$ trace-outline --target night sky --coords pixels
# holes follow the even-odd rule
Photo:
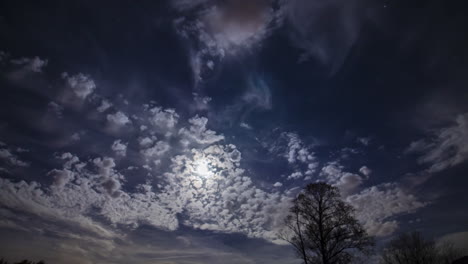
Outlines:
[[[357,218],[377,242],[376,252],[365,263],[375,263],[382,245],[402,232],[417,231],[439,242],[449,241],[468,253],[468,21],[466,1],[376,0],[167,0],[43,1],[3,0],[0,6],[0,256],[13,261],[26,258],[60,264],[107,263],[156,263],[161,264],[242,263],[300,263],[289,245],[277,237],[292,200],[307,183],[322,181],[337,186],[345,200],[355,207]]]

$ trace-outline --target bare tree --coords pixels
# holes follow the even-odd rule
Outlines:
[[[460,257],[460,253],[450,244],[446,243],[440,245],[436,245],[435,241],[426,239],[418,232],[402,234],[396,238],[390,241],[386,248],[384,249],[381,264],[451,264],[456,258]]]
[[[340,196],[338,189],[325,183],[314,183],[306,186],[302,193],[297,196],[293,203],[290,213],[285,220],[286,229],[280,234],[281,238],[289,242],[294,248],[298,256],[302,258],[305,264],[343,264],[350,263],[354,253],[361,252],[368,253],[373,245],[373,239],[369,237],[362,226],[354,217],[354,209],[343,201]]]

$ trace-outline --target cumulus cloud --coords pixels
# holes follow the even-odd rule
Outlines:
[[[0,161],[2,161],[6,163],[6,165],[16,167],[27,167],[31,164],[20,159],[13,151],[6,147],[6,144],[3,143],[3,145],[0,145]]]
[[[312,151],[313,147],[307,144],[301,139],[297,133],[289,132],[281,132],[278,139],[275,139],[273,144],[264,145],[269,151],[277,155],[286,159],[291,170],[287,178],[294,180],[302,179],[305,180],[311,180],[316,173],[319,166],[319,163],[316,156],[316,153]]]
[[[53,185],[59,188],[63,188],[68,182],[74,178],[74,173],[71,171],[67,169],[60,170],[54,169],[47,174],[51,176],[52,176],[54,180]]]
[[[163,141],[158,141],[154,143],[152,142],[151,142],[149,147],[145,148],[140,151],[141,153],[146,159],[148,161],[152,159],[154,160],[156,158],[155,162],[156,161],[158,162],[157,158],[161,158],[164,154],[170,150],[170,146],[167,142]]]
[[[326,181],[332,184],[337,186],[345,196],[353,192],[358,187],[362,184],[363,180],[359,175],[352,173],[344,171],[344,167],[340,165],[336,162],[331,162],[324,166],[321,170],[320,176],[325,177]]]
[[[288,148],[286,154],[285,152],[285,157],[286,157],[289,163],[293,164],[299,162],[306,163],[315,159],[315,158],[304,145],[302,141],[297,134],[293,133],[284,133],[286,134],[282,134],[287,138],[288,142]]]
[[[190,124],[189,128],[181,128],[178,133],[183,136],[182,144],[186,145],[191,143],[202,144],[212,144],[216,142],[220,141],[224,139],[224,135],[217,135],[215,131],[210,130],[206,128],[208,121],[207,117],[199,117],[198,115],[188,120]]]
[[[283,186],[283,184],[279,182],[275,182],[277,183],[273,184],[274,187],[279,187]]]
[[[256,187],[240,166],[241,155],[234,145],[212,145],[202,150],[195,149],[173,157],[169,172],[164,173],[164,183],[158,193],[154,192],[150,184],[140,184],[135,193],[128,193],[121,186],[126,177],[117,171],[114,159],[106,157],[99,157],[83,163],[78,157],[66,152],[58,157],[65,162],[63,168],[54,170],[49,173],[54,179],[52,193],[44,192],[42,186],[34,182],[28,183],[24,182],[16,183],[1,179],[0,187],[3,191],[0,195],[0,205],[13,209],[50,217],[63,219],[83,217],[81,220],[89,224],[93,221],[87,213],[91,210],[112,223],[138,227],[142,222],[163,229],[173,230],[178,228],[179,222],[177,215],[183,213],[183,224],[198,229],[228,232],[240,232],[252,237],[265,238],[273,241],[276,237],[276,230],[280,227],[282,218],[289,205],[290,197],[277,192],[267,192]],[[201,170],[197,168],[202,162],[209,169]]]
[[[133,162],[104,156],[82,159],[68,152],[55,155],[57,161],[63,166],[50,171],[48,175],[52,182],[50,186],[42,185],[35,182],[15,182],[4,180],[0,181],[0,207],[8,208],[37,216],[44,219],[79,222],[91,232],[99,233],[98,219],[104,219],[115,226],[126,226],[135,228],[143,224],[166,230],[176,230],[181,224],[197,229],[244,234],[250,237],[264,238],[274,242],[277,229],[281,226],[283,217],[289,206],[290,196],[281,192],[280,183],[275,184],[277,191],[264,190],[256,186],[250,177],[241,167],[242,153],[232,144],[223,145],[224,136],[207,128],[208,121],[206,117],[195,116],[184,122],[179,122],[180,116],[173,110],[155,106],[145,105],[140,116],[132,122],[147,129],[135,130],[138,149],[147,164],[131,164],[137,167],[144,167],[148,169],[143,181],[129,192],[125,186],[127,179],[126,175],[130,170],[119,170],[118,162]],[[127,125],[131,122],[125,114],[117,110],[114,114],[106,115],[107,121],[117,126]],[[110,147],[119,155],[126,152],[128,143],[116,139]],[[161,165],[154,171],[151,165],[157,163]]]
[[[365,224],[363,225],[371,235],[380,236],[387,236],[396,231],[399,225],[395,217],[405,214],[411,213],[420,208],[424,207],[426,204],[419,201],[418,198],[402,189],[401,187],[394,183],[389,183],[365,189],[359,193],[347,197],[346,199],[357,211],[356,217]]]
[[[297,172],[294,172],[287,177],[289,179],[299,179],[303,177],[303,176],[302,172],[295,171]]]
[[[183,223],[198,229],[229,232],[240,232],[252,237],[266,238],[271,240],[275,240],[275,232],[280,225],[289,202],[290,198],[275,192],[269,193],[254,186],[251,180],[239,166],[240,156],[234,145],[212,145],[202,150],[192,149],[192,155],[183,155],[177,156],[173,159],[172,171],[165,174],[168,183],[165,188],[165,193],[170,194],[177,190],[178,196],[174,198],[172,208],[179,208],[187,213],[187,218]],[[200,171],[197,167],[201,162],[210,169]]]
[[[468,160],[468,113],[457,116],[455,120],[451,126],[436,130],[436,131],[427,138],[412,142],[407,151],[410,153],[419,153],[420,155],[418,162],[422,164],[429,164],[428,172],[435,173],[457,165]]]
[[[113,114],[108,114],[107,117],[107,121],[113,125],[120,127],[127,125],[125,124],[130,124],[132,123],[128,116],[122,112],[120,111],[117,112]]]
[[[105,158],[96,158],[91,161],[82,163],[78,161],[68,165],[65,162],[63,170],[55,170],[50,173],[54,178],[53,185],[60,188],[51,193],[43,191],[42,186],[34,182],[28,183],[24,182],[14,183],[5,179],[0,179],[0,205],[23,212],[31,213],[47,219],[57,219],[68,222],[76,220],[84,227],[102,236],[109,232],[101,228],[89,217],[88,212],[93,211],[109,220],[111,223],[128,225],[134,227],[142,223],[147,223],[159,228],[173,230],[178,226],[176,216],[160,202],[155,193],[151,190],[151,186],[141,186],[138,193],[127,193],[121,189],[124,176],[115,169],[115,163],[113,159],[104,157]],[[66,155],[65,160],[69,161],[75,157]]]
[[[96,89],[96,85],[94,81],[87,75],[80,73],[73,75],[69,75],[68,73],[64,72],[63,74],[62,72],[62,77],[65,81],[67,85],[73,92],[77,97],[81,99],[85,99]]]
[[[117,141],[114,141],[111,147],[111,148],[117,155],[125,157],[127,152],[127,147],[128,143],[124,143],[120,140],[115,140]]]
[[[164,109],[160,107],[157,107],[149,108],[149,106],[146,106],[147,110],[150,114],[149,121],[152,126],[160,131],[164,131],[169,132],[173,129],[174,129],[177,124],[179,119],[179,115],[176,113],[174,109]]]
[[[12,64],[20,66],[24,70],[32,72],[39,73],[47,66],[49,60],[45,60],[40,58],[36,56],[37,57],[31,58],[25,58],[25,57],[17,59],[12,59],[11,62]]]

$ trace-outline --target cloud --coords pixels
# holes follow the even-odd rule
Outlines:
[[[116,113],[107,115],[107,121],[113,125],[117,127],[121,127],[127,125],[125,124],[130,124],[132,123],[128,116],[122,112],[121,111],[117,111]]]
[[[50,175],[54,178],[54,180],[53,185],[59,188],[63,188],[68,182],[74,178],[74,173],[71,171],[67,169],[60,170],[54,169],[47,174]]]
[[[133,229],[145,224],[164,230],[176,230],[182,224],[191,228],[227,233],[238,233],[257,238],[262,238],[272,241],[276,241],[276,233],[289,206],[290,196],[277,191],[264,190],[255,186],[251,178],[241,167],[242,153],[233,145],[220,143],[226,138],[207,127],[208,121],[206,117],[195,116],[184,122],[179,122],[180,116],[173,110],[156,106],[144,105],[132,122],[127,115],[117,109],[115,113],[104,115],[108,122],[116,126],[133,125],[147,128],[140,130],[131,130],[137,140],[125,142],[116,139],[111,146],[111,150],[121,155],[134,143],[144,158],[145,166],[158,165],[158,170],[150,170],[139,179],[144,181],[139,183],[132,182],[131,192],[126,188],[128,173],[135,173],[128,170],[119,170],[118,162],[133,162],[129,160],[114,159],[105,155],[97,156],[84,153],[86,160],[68,152],[56,155],[56,162],[62,163],[62,167],[51,170],[48,175],[51,179],[51,185],[42,185],[35,182],[13,182],[6,180],[0,181],[0,207],[7,208],[53,221],[75,222],[90,232],[98,234],[101,226],[100,221],[104,220],[113,227],[121,226]],[[142,165],[137,161],[134,165],[137,169]],[[197,168],[201,163],[205,167],[201,169]],[[99,150],[99,142],[95,146]]]
[[[269,1],[261,0],[231,0],[224,3],[215,5],[209,9],[203,19],[206,24],[209,31],[218,46],[226,52],[234,52],[228,48],[237,47],[243,45],[250,45],[248,42],[265,34],[268,24],[272,18],[271,9],[269,6]]]
[[[44,60],[36,56],[37,57],[31,58],[25,58],[25,57],[17,59],[12,59],[11,62],[12,64],[17,65],[22,67],[22,69],[28,71],[38,73],[42,72],[43,68],[47,67],[48,61],[49,60]]]
[[[264,110],[270,110],[272,107],[272,98],[270,89],[268,85],[264,79],[260,77],[256,76],[255,78],[250,78],[248,83],[246,92],[242,95],[242,99],[244,103],[254,108],[258,108]]]
[[[362,184],[363,180],[359,175],[352,173],[343,171],[344,167],[340,165],[336,162],[331,162],[324,166],[321,170],[320,175],[326,178],[326,181],[333,185],[337,186],[340,190],[343,195],[346,196],[353,192],[358,187]]]
[[[42,73],[44,69],[48,64],[48,60],[37,57],[30,58],[26,57],[8,60],[10,56],[9,54],[4,52],[0,51],[0,66],[2,66],[2,77],[4,76],[9,81],[13,83],[20,84],[22,87],[33,88],[31,84],[27,82],[30,78]]]
[[[63,74],[62,72],[62,77],[66,82],[67,86],[71,89],[76,96],[81,99],[85,99],[96,89],[96,85],[94,81],[87,75],[80,73],[74,75],[70,75],[66,72],[64,72]]]
[[[275,136],[274,142],[270,144],[264,143],[263,146],[269,150],[273,154],[283,158],[287,161],[292,172],[288,175],[288,179],[296,180],[300,179],[307,180],[311,180],[315,175],[320,164],[313,149],[313,146],[305,144],[298,134],[293,132],[280,132],[279,136]]]
[[[237,147],[227,142],[225,136],[210,127],[208,118],[198,115],[188,118],[172,109],[161,107],[152,102],[139,108],[119,105],[103,99],[97,93],[94,83],[88,75],[71,76],[66,75],[67,89],[79,98],[93,100],[84,100],[96,119],[86,119],[86,126],[110,125],[117,127],[130,126],[128,137],[110,141],[101,139],[107,135],[98,129],[91,132],[97,134],[85,140],[93,140],[91,150],[79,149],[76,156],[70,152],[53,154],[56,159],[49,164],[59,164],[47,174],[45,182],[0,180],[0,208],[17,211],[48,223],[60,223],[67,226],[76,225],[88,234],[110,241],[118,237],[119,232],[134,230],[148,226],[162,230],[173,231],[185,227],[217,233],[234,233],[275,242],[278,229],[282,227],[284,217],[290,206],[293,190],[284,190],[282,183],[257,184],[254,173],[243,168],[243,155]],[[300,179],[306,179],[317,172],[318,162],[313,147],[304,143],[296,133],[281,133],[281,150],[277,153]],[[261,86],[243,95],[242,100],[263,109],[271,108],[271,97],[269,89]],[[337,164],[335,169],[340,171],[338,177],[327,174],[336,184],[352,189],[360,185],[360,176],[345,172]],[[380,217],[379,222],[388,229],[392,229],[393,220]],[[175,255],[160,254],[154,258],[170,258]],[[141,155],[133,159],[134,153],[126,153],[130,149]],[[52,224],[43,228],[48,231],[53,230]],[[114,156],[129,156],[124,160]],[[64,111],[64,121],[69,120]],[[357,196],[356,203],[363,203]],[[329,163],[329,168],[321,171],[331,172]]]
[[[285,152],[285,156],[290,164],[293,164],[299,162],[306,163],[309,161],[313,161],[315,158],[304,145],[302,141],[297,134],[293,133],[284,133],[283,136],[287,137],[288,143],[287,141],[288,148],[286,154]]]
[[[193,93],[194,106],[196,110],[205,110],[209,108],[209,102],[213,99],[210,97],[206,96],[202,96],[197,93]]]
[[[45,221],[49,221],[63,223],[72,226],[74,225],[79,228],[95,234],[101,237],[113,237],[115,234],[93,221],[88,217],[84,216],[84,212],[78,213],[80,207],[86,205],[80,205],[80,200],[83,200],[78,192],[74,196],[64,197],[58,197],[54,195],[48,195],[41,189],[41,185],[35,182],[27,183],[23,181],[16,183],[0,178],[0,188],[2,191],[0,194],[0,204],[2,207],[24,213],[31,214]],[[59,204],[71,204],[76,205],[73,209]],[[67,191],[64,187],[61,191]],[[85,192],[80,195],[86,195]],[[60,196],[61,192],[57,192]],[[67,199],[74,199],[72,201]]]
[[[317,0],[282,0],[280,3],[280,9],[277,14],[285,24],[292,44],[304,51],[298,61],[305,61],[311,58],[315,59],[328,67],[332,74],[340,68],[358,37],[363,23],[367,17],[365,12],[368,11],[368,3],[366,6],[366,1],[358,0],[327,0],[323,1]]]
[[[389,235],[396,231],[399,225],[395,217],[405,214],[411,213],[420,208],[424,207],[426,204],[420,201],[413,195],[408,193],[396,184],[394,183],[387,183],[376,186],[373,186],[363,190],[359,193],[348,196],[346,199],[357,211],[357,218],[364,223],[364,226],[371,235],[380,236],[380,237]]]
[[[14,180],[0,178],[0,210],[2,234],[4,229],[18,229],[18,222],[25,226],[24,234],[41,239],[47,245],[55,245],[54,250],[48,251],[37,245],[33,247],[48,252],[57,252],[56,257],[68,254],[75,256],[70,262],[83,263],[81,259],[88,259],[92,263],[98,263],[122,253],[117,249],[135,232],[148,227],[169,232],[182,228],[203,230],[212,234],[225,233],[261,239],[262,243],[277,242],[276,233],[290,205],[290,193],[279,186],[257,186],[252,174],[242,168],[242,152],[234,145],[225,143],[225,136],[209,127],[209,118],[197,115],[190,118],[180,115],[173,109],[164,108],[152,102],[139,107],[118,104],[102,97],[91,77],[83,74],[71,75],[63,74],[65,84],[58,93],[66,100],[53,99],[59,103],[50,105],[51,111],[60,110],[57,106],[70,107],[69,103],[80,103],[73,111],[61,111],[63,126],[73,123],[73,130],[66,135],[67,139],[79,132],[82,127],[89,127],[89,136],[82,139],[89,148],[83,148],[80,143],[61,148],[65,153],[57,152],[39,159],[52,166],[45,175],[30,175],[26,177],[11,170]],[[210,251],[201,253],[194,251],[153,252],[149,251],[127,252],[126,258],[134,252],[148,254],[139,258],[129,257],[138,260],[152,258],[170,261],[178,261],[177,256],[188,255],[183,259],[203,263],[210,259],[219,260],[219,256]],[[121,139],[110,138],[106,130],[109,126],[117,128],[128,127],[128,135]],[[4,143],[0,143],[5,163],[14,156],[18,160],[23,154],[15,152]],[[228,262],[257,263],[255,259],[246,258],[243,254],[234,254]],[[268,105],[268,101],[256,102],[262,97],[257,95],[244,98],[253,104]],[[13,211],[12,216],[4,217],[3,211]],[[206,103],[209,99],[197,96]],[[227,255],[231,257],[231,251],[227,249]],[[28,219],[34,219],[27,225]],[[39,173],[44,170],[33,170]]]
[[[281,187],[283,184],[279,182],[275,182],[277,183],[273,184],[274,187]]]
[[[422,164],[429,164],[428,173],[435,173],[443,170],[457,165],[468,160],[468,113],[457,116],[455,120],[451,126],[436,130],[427,138],[416,141],[411,143],[407,150],[408,153],[416,153],[421,154],[417,161]]]
[[[302,172],[297,171],[295,172],[294,172],[287,177],[287,179],[299,179],[303,177],[304,176]]]
[[[265,0],[239,0],[217,1],[196,1],[190,4],[186,1],[177,0],[172,2],[176,9],[181,13],[181,17],[174,21],[175,27],[178,33],[182,38],[187,39],[192,43],[190,48],[191,52],[191,64],[196,83],[211,75],[217,66],[216,64],[223,60],[224,57],[234,55],[244,51],[248,51],[261,42],[269,33],[272,29],[272,24],[274,21],[274,13],[271,5],[271,1]],[[189,16],[190,13],[195,13],[195,16]]]
[[[366,166],[362,166],[359,170],[359,172],[365,176],[366,178],[367,180],[372,173],[372,170],[370,169]]]
[[[371,138],[369,137],[361,137],[357,139],[357,143],[358,142],[365,146],[369,146],[370,142],[371,142]]]
[[[103,217],[112,223],[125,225],[135,228],[144,223],[166,230],[174,230],[179,227],[178,214],[182,214],[183,224],[198,229],[234,233],[243,233],[250,237],[264,238],[272,241],[276,240],[276,231],[281,225],[284,214],[289,206],[290,197],[277,192],[266,192],[254,186],[252,181],[240,167],[241,153],[232,145],[212,145],[202,150],[193,149],[189,152],[173,157],[170,172],[164,173],[162,189],[157,193],[152,191],[152,185],[140,184],[137,192],[128,193],[122,187],[126,177],[117,170],[114,159],[106,157],[99,157],[83,163],[76,156],[66,153],[59,157],[64,161],[63,169],[55,169],[48,174],[54,178],[52,192],[44,192],[42,186],[34,182],[28,183],[24,182],[16,183],[1,179],[0,186],[1,191],[0,204],[4,207],[52,219],[83,221],[81,226],[88,228],[94,232],[96,227],[92,219],[92,215]],[[200,175],[196,167],[200,160],[205,160],[209,170],[209,175]],[[90,216],[87,212],[92,209],[94,213]]]
[[[96,109],[98,112],[102,113],[109,109],[109,108],[113,106],[113,104],[108,101],[109,100],[103,99],[101,102],[100,106]]]
[[[170,146],[167,142],[163,141],[158,141],[154,143],[152,141],[150,146],[141,150],[141,153],[146,159],[148,163],[150,160],[154,160],[162,157],[162,155],[163,155],[170,150]]]
[[[148,104],[145,108],[151,116],[147,119],[149,119],[149,123],[156,129],[160,131],[171,132],[172,128],[173,130],[177,124],[179,119],[179,115],[176,113],[174,109],[164,109],[160,107],[155,107],[149,108]]]
[[[117,155],[125,157],[127,152],[127,147],[128,143],[122,143],[122,141],[121,140],[118,140],[114,141],[111,147],[111,148]]]
[[[45,225],[31,219],[27,221],[18,221],[19,225],[27,226],[29,230],[20,230],[2,229],[2,235],[0,239],[2,257],[15,262],[24,259],[25,254],[31,259],[42,259],[47,263],[91,264],[96,263],[114,263],[118,264],[133,263],[149,264],[154,263],[189,263],[193,264],[212,263],[221,263],[232,264],[241,263],[252,264],[261,261],[277,264],[282,263],[292,264],[296,262],[291,254],[284,254],[284,247],[276,246],[259,241],[245,241],[244,245],[247,249],[226,243],[220,243],[215,236],[205,237],[195,234],[187,234],[183,236],[160,231],[146,227],[114,239],[104,239],[71,226],[55,226],[47,232],[41,232]]]
[[[172,203],[171,208],[185,211],[186,217],[184,224],[197,229],[217,231],[231,233],[243,233],[250,237],[255,237],[276,240],[276,229],[281,225],[284,214],[289,206],[290,198],[277,192],[269,193],[254,186],[252,180],[244,174],[244,170],[239,168],[240,157],[237,149],[232,145],[212,145],[202,150],[192,149],[192,155],[180,155],[173,158],[171,167],[172,171],[165,174],[168,183],[163,190],[168,195],[177,192],[177,196],[170,199]],[[201,171],[206,175],[201,175],[197,167],[201,160],[210,169]]]
[[[16,167],[27,167],[30,165],[29,163],[22,160],[11,150],[3,143],[4,144],[0,145],[0,161],[2,161],[6,163],[6,165]]]
[[[250,125],[244,122],[241,122],[239,126],[246,129],[250,130],[253,129]]]
[[[54,178],[52,193],[43,191],[42,186],[34,182],[28,183],[24,182],[14,183],[5,179],[0,179],[0,188],[2,192],[0,196],[0,206],[36,215],[46,219],[57,219],[61,221],[70,222],[76,221],[84,228],[102,235],[107,234],[97,226],[87,212],[91,211],[115,224],[121,224],[136,227],[141,223],[146,223],[162,229],[173,230],[179,225],[176,216],[161,204],[156,194],[152,191],[152,187],[147,185],[141,185],[138,193],[128,193],[121,189],[124,176],[115,169],[116,164],[112,158],[96,158],[88,162],[80,162],[76,160],[71,163],[67,163],[75,158],[66,156],[63,170],[55,170],[50,173]]]
[[[206,128],[208,121],[207,117],[200,117],[197,115],[189,119],[190,127],[188,128],[181,128],[179,131],[179,135],[183,136],[182,144],[186,145],[191,143],[202,144],[212,144],[216,142],[220,141],[224,139],[224,135],[217,135],[215,131],[210,130]]]

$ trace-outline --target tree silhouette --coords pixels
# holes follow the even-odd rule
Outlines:
[[[455,250],[451,244],[446,244],[438,245],[432,240],[424,239],[421,234],[417,232],[405,233],[390,241],[384,250],[382,256],[381,264],[451,264],[456,259],[461,256],[457,250]]]
[[[350,263],[354,253],[369,253],[374,243],[372,238],[368,236],[361,224],[354,218],[354,209],[343,201],[337,188],[325,183],[313,183],[306,186],[301,194],[298,195],[293,201],[293,205],[290,210],[290,214],[286,217],[285,222],[286,229],[280,233],[280,237],[290,243],[294,248],[298,256],[302,258],[305,264],[343,264]]]
[[[16,264],[45,264],[45,262],[41,260],[42,261],[37,262],[33,262],[25,259],[26,260],[23,260],[19,262],[13,263]],[[0,264],[8,264],[10,263],[3,258],[0,259]]]

